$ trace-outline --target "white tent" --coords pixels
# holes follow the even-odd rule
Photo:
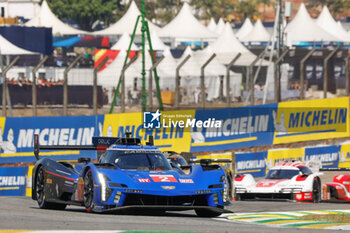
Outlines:
[[[126,55],[127,54],[126,50],[121,50],[117,56],[111,64],[110,64],[104,69],[98,73],[98,85],[101,85],[105,87],[112,87],[116,86],[119,79]]]
[[[245,37],[248,33],[252,31],[253,27],[253,25],[250,20],[249,18],[246,18],[243,24],[239,30],[237,31],[236,36],[239,40],[240,40]]]
[[[296,42],[297,43],[303,41],[307,42],[322,41],[339,41],[339,39],[324,30],[315,23],[308,13],[304,4],[302,3],[296,15],[292,21],[288,24],[286,28],[286,32],[287,44],[291,45]]]
[[[239,53],[241,53],[241,54],[240,58],[236,61],[235,65],[243,66],[247,66],[251,64],[257,56],[252,53],[243,45],[241,43],[235,36],[231,27],[228,23],[226,23],[225,28],[222,34],[221,35],[215,42],[211,44],[212,49],[215,53],[216,54],[218,59],[221,63],[226,64],[230,63],[235,56]]]
[[[171,53],[169,48],[166,48],[163,54],[164,58],[159,64],[157,68],[157,70],[159,78],[159,82],[161,89],[164,89],[175,90],[175,80],[177,63],[175,59],[173,57]]]
[[[197,21],[197,19],[192,15],[191,10],[189,5],[185,2],[182,8],[176,17],[168,24],[162,28],[158,34],[161,37],[170,38],[174,38],[178,40],[208,40],[216,38],[217,36],[216,34],[208,30],[207,28]]]
[[[32,27],[30,26],[37,27],[45,27],[52,28],[52,31],[53,35],[59,34],[62,35],[74,35],[85,34],[89,34],[89,32],[84,31],[76,29],[64,23],[52,13],[46,1],[46,0],[42,2],[41,8],[39,14],[30,20],[26,23],[25,22],[25,26]]]
[[[215,30],[217,26],[217,24],[216,24],[214,19],[212,18],[211,17],[209,24],[208,23],[207,27],[211,32],[215,32]]]
[[[166,49],[167,48],[169,47],[167,46],[162,42],[158,36],[157,32],[153,31],[151,34],[151,39],[152,47],[154,51],[162,50],[162,51]],[[146,44],[147,48],[149,49],[148,41],[147,39]]]
[[[270,35],[265,28],[262,23],[260,19],[255,23],[255,24],[253,28],[246,36],[241,39],[241,41],[246,42],[265,42],[269,41],[271,36]]]
[[[122,36],[120,38],[111,48],[113,50],[128,50],[130,44],[131,38],[125,31]],[[135,51],[139,50],[138,46],[137,46],[133,43],[132,42],[131,50]]]
[[[321,13],[317,19],[316,22],[316,24],[323,28],[326,31],[334,36],[338,38],[342,41],[350,41],[350,35],[349,37],[347,33],[342,27],[341,25],[340,28],[338,23],[337,25],[337,23],[331,15],[327,6],[324,6]]]
[[[33,52],[23,49],[19,47],[18,47],[7,40],[2,36],[0,34],[0,54],[5,55],[23,55],[34,54]]]
[[[130,35],[132,35],[137,18],[141,13],[138,8],[135,2],[133,1],[132,1],[126,13],[117,22],[105,29],[98,31],[96,31],[92,34],[99,35],[121,35],[125,32],[126,32]],[[160,30],[159,27],[158,27],[149,21],[148,20],[148,25],[151,32]],[[141,20],[138,22],[138,26],[136,31],[136,35],[141,35],[141,25],[142,27]]]
[[[217,25],[215,29],[216,34],[221,35],[221,34],[223,31],[225,27],[225,24],[222,18],[220,18]]]

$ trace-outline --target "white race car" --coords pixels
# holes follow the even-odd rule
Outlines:
[[[252,175],[248,174],[236,175],[234,181],[234,194],[236,200],[255,199],[288,199],[297,201],[320,202],[321,200],[321,181],[319,176],[323,174],[318,172],[319,168],[315,168],[315,164],[309,164],[307,166],[300,162],[296,162],[282,162],[277,164],[272,168],[270,168],[265,178],[257,182],[254,179]]]

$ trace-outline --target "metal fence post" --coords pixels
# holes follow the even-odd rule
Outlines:
[[[350,77],[350,74],[349,76],[350,72],[349,70],[350,68],[350,61],[349,63],[350,56],[350,52],[349,50],[348,54],[345,59],[345,82],[346,82],[345,84],[346,92],[345,92],[348,97],[350,93],[349,87],[350,89],[349,85],[350,79],[349,81]]]
[[[201,81],[201,91],[202,97],[201,95],[202,103],[202,108],[205,109],[206,101],[205,84],[205,77],[204,70],[207,65],[215,58],[216,54],[214,54],[216,53],[212,54],[210,58],[202,65],[201,70],[201,77],[200,75]]]
[[[227,66],[226,69],[226,95],[227,101],[226,99],[227,107],[231,106],[230,105],[231,98],[230,91],[230,69],[239,58],[241,55],[241,53],[238,53],[231,61]]]
[[[93,114],[96,115],[97,115],[98,96],[97,81],[97,72],[105,65],[109,58],[110,57],[105,57],[99,65],[95,68],[94,67],[93,76]]]
[[[328,78],[329,80],[328,73],[328,62],[334,55],[339,49],[339,47],[336,48],[325,58],[324,63],[324,70],[323,68],[324,73],[323,80],[324,78],[323,83],[323,98],[327,98],[328,84]]]
[[[175,84],[175,109],[178,109],[179,107],[179,96],[180,98],[179,91],[180,80],[180,76],[179,74],[180,70],[185,63],[190,59],[191,55],[187,55],[183,61],[176,67],[176,71]]]
[[[44,63],[48,58],[47,54],[46,56],[43,57],[38,64],[32,71],[32,106],[33,116],[37,116],[37,96],[36,79],[36,73],[39,69]]]
[[[303,58],[300,63],[300,99],[304,99],[304,94],[305,78],[305,63],[308,59],[316,50],[314,47],[312,50],[308,52],[306,56],[304,57]]]
[[[134,56],[123,68],[121,72],[121,77],[122,81],[121,86],[121,112],[125,112],[125,72],[135,60],[136,60],[137,56]]]
[[[80,55],[76,57],[74,61],[64,70],[64,77],[63,94],[63,115],[66,116],[67,116],[68,112],[67,110],[68,106],[68,73],[76,64],[82,58],[82,54],[80,54]]]
[[[285,56],[288,53],[289,49],[287,49],[282,52],[282,54],[277,59],[274,63],[274,83],[275,81],[274,94],[275,102],[280,102],[281,100],[281,80],[279,75],[277,75],[277,67],[278,65]],[[281,74],[281,72],[278,73]]]
[[[164,58],[165,58],[163,54],[152,66],[149,70],[149,91],[150,107],[151,112],[153,108],[153,83],[152,78],[153,80],[153,74],[152,74],[153,72]]]
[[[7,73],[17,62],[20,58],[18,55],[7,67],[3,69],[3,75],[2,73],[3,79],[3,85],[2,102],[2,113],[5,118],[6,116],[6,104],[8,101],[10,105],[10,95],[9,94],[7,81],[6,77]],[[10,115],[12,115],[12,110],[11,106],[9,106],[10,108]]]

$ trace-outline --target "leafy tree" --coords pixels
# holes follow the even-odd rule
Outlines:
[[[49,6],[55,15],[64,20],[75,20],[80,27],[84,30],[91,31],[93,23],[99,20],[103,22],[107,25],[116,21],[116,19],[122,15],[123,8],[120,4],[120,0],[47,0]]]
[[[305,0],[306,6],[312,10],[314,11],[318,11],[317,8],[319,8],[321,6],[327,6],[332,14],[335,15],[345,13],[343,12],[350,9],[350,1],[348,0]]]
[[[240,16],[242,22],[247,17],[251,18],[255,18],[255,16],[259,15],[258,7],[259,5],[259,0],[241,0],[243,1],[238,1],[236,5],[236,11]]]
[[[201,13],[200,18],[208,20],[208,19],[213,18],[217,20],[221,17],[222,18],[227,18],[231,15],[232,15],[234,10],[234,6],[237,1],[238,0],[191,0],[191,5],[195,7]]]

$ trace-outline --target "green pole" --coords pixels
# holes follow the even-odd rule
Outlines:
[[[146,92],[146,80],[145,61],[145,33],[146,29],[145,12],[145,4],[144,0],[142,0],[141,18],[142,24],[141,33],[142,31],[142,111],[145,112],[146,110],[146,97],[147,99]]]
[[[161,92],[159,84],[159,79],[158,77],[156,67],[154,70],[153,68],[155,83],[156,83],[157,93],[157,94],[159,105],[160,110],[162,111],[164,110],[163,105],[162,99],[161,96]],[[149,30],[148,23],[146,20],[146,28],[148,40],[152,61],[153,66],[155,63],[154,53],[151,41],[150,31]],[[151,94],[152,96],[152,93]]]
[[[127,63],[127,59],[128,59],[135,36],[137,27],[140,17],[141,16],[138,16],[135,24],[133,32],[130,43],[128,48],[127,55],[125,58],[123,66],[123,68],[125,67]],[[119,95],[119,91],[122,80],[122,73],[119,78],[119,80],[114,96],[111,107],[109,112],[110,114],[113,113],[113,112],[117,97]]]

